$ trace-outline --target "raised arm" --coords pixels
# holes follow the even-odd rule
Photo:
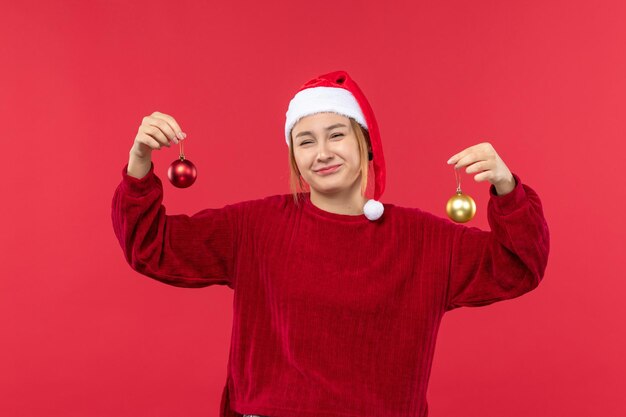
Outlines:
[[[127,174],[128,164],[122,169],[122,180],[115,191],[112,202],[112,220],[114,231],[129,265],[137,272],[170,285],[182,287],[203,287],[215,284],[226,285],[234,289],[233,275],[235,258],[237,217],[240,204],[228,205],[222,208],[212,208],[203,210],[191,216],[185,215],[166,215],[166,207],[162,204],[163,190],[161,181],[154,173],[154,165],[151,161],[148,173],[140,179]]]
[[[456,169],[465,167],[465,172],[473,175],[476,182],[487,181],[492,184],[489,188],[490,197],[487,214],[491,232],[483,231],[475,227],[469,227],[450,223],[446,224],[450,257],[449,262],[448,287],[445,310],[449,310],[462,306],[480,306],[506,299],[517,297],[537,287],[545,272],[549,250],[549,232],[539,197],[535,191],[521,182],[520,178],[512,173],[489,142],[483,142],[464,149],[450,158],[446,163],[454,164]]]
[[[463,306],[477,307],[487,305],[497,301],[515,298],[536,288],[544,276],[549,252],[549,231],[538,194],[530,187],[522,183],[518,175],[514,174],[515,184],[512,191],[504,195],[498,195],[494,186],[490,186],[490,197],[487,214],[491,231],[484,231],[477,228],[451,223],[447,225],[451,234],[451,243],[446,311]]]

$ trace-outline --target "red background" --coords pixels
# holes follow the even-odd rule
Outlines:
[[[0,239],[0,416],[216,416],[226,371],[232,319],[232,290],[218,286],[192,290],[168,286],[136,273],[126,264],[110,223],[111,200],[142,118],[157,110],[174,116],[188,135],[184,153],[198,166],[199,178],[191,189],[177,190],[166,179],[166,167],[177,157],[177,146],[154,152],[155,172],[164,180],[166,212],[191,214],[202,209],[288,191],[287,147],[283,135],[286,106],[299,86],[314,75],[345,68],[361,86],[375,111],[382,135],[389,179],[382,201],[421,208],[441,216],[456,186],[452,168],[445,163],[451,155],[482,141],[490,141],[509,168],[540,194],[551,233],[551,253],[543,284],[526,296],[480,308],[464,308],[448,313],[442,321],[428,393],[430,416],[621,416],[626,414],[624,307],[624,167],[626,99],[626,7],[622,1],[470,1],[404,2],[322,1],[310,2],[74,1],[5,3],[0,18],[0,117],[4,147]],[[464,191],[476,198],[479,213],[470,225],[486,229],[487,184],[463,173]]]

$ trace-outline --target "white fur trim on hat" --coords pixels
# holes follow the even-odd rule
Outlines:
[[[285,136],[288,147],[289,146],[291,130],[299,119],[308,115],[323,112],[334,112],[349,117],[353,118],[366,129],[368,129],[363,113],[357,101],[350,91],[343,88],[319,86],[303,89],[296,94],[290,102],[286,115]]]
[[[373,199],[369,199],[366,203],[363,208],[364,214],[369,220],[376,220],[381,217],[384,211],[384,207],[382,203],[378,201]]]

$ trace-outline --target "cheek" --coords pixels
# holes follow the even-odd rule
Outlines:
[[[348,153],[350,160],[352,164],[356,169],[360,168],[360,158],[359,151],[358,147],[354,147],[356,148],[349,149]]]
[[[312,146],[304,146],[300,148],[299,148],[295,154],[294,154],[297,159],[304,161],[309,161],[316,158],[317,156],[317,151],[316,147]]]
[[[306,153],[307,152],[303,152],[299,151],[301,152],[294,152],[294,159],[301,173],[304,171],[308,164],[308,157]]]

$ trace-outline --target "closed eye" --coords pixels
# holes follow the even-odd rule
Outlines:
[[[313,143],[311,142],[313,141],[307,140],[304,141],[300,143],[301,146],[309,143]],[[339,137],[340,136],[344,136],[343,134],[339,133],[332,135],[331,138]]]

